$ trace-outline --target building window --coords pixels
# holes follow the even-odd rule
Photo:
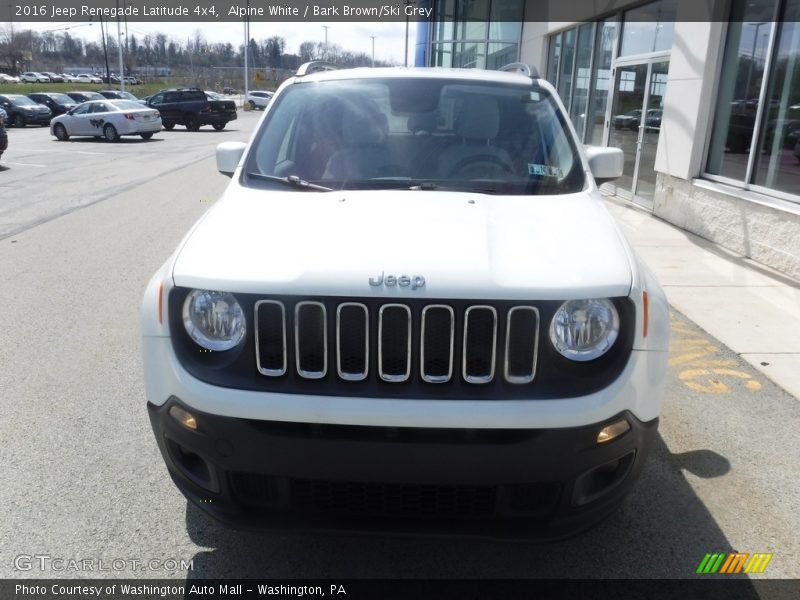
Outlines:
[[[630,56],[671,50],[674,31],[674,24],[677,13],[677,0],[660,0],[625,12],[621,46],[620,56]]]
[[[795,201],[800,194],[800,64],[800,0],[734,0],[728,28],[713,126],[706,166],[708,174],[739,182],[744,187],[752,187],[759,191],[774,191]]]
[[[612,64],[619,25],[614,17],[604,21],[584,24],[553,35],[549,38],[548,59],[546,73],[546,78],[558,91],[580,138],[588,143],[602,145],[603,127],[609,92]]]
[[[458,0],[435,0],[431,45],[431,66],[470,68],[486,68],[495,69],[518,60],[519,48],[522,26],[524,2],[520,0],[492,0],[486,1]]]

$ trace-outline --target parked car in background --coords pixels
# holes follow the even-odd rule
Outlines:
[[[223,90],[223,94],[228,95],[234,95],[238,93],[238,92],[235,88],[229,87],[224,87]]]
[[[132,76],[127,76],[123,78],[125,84],[128,85],[139,85],[143,83],[141,80],[136,77]]]
[[[149,139],[163,127],[159,112],[128,100],[104,100],[85,102],[67,113],[53,119],[51,123],[51,134],[61,141],[66,141],[72,136],[101,136],[110,142],[118,142],[121,136],[139,135],[144,139]]]
[[[49,107],[54,116],[62,114],[74,108],[77,104],[74,100],[65,94],[61,93],[43,93],[38,92],[29,94],[27,96],[39,104]]]
[[[222,130],[228,122],[237,119],[237,112],[235,103],[230,100],[209,100],[203,90],[196,88],[174,88],[160,91],[149,98],[146,105],[159,110],[165,128],[170,129],[179,124],[185,126],[187,130],[195,131],[204,125],[211,125],[217,130]]]
[[[76,103],[80,103],[92,100],[103,100],[105,96],[103,96],[97,92],[85,91],[72,91],[70,92],[66,92],[66,95],[73,99]]]
[[[39,104],[27,96],[19,94],[6,94],[0,96],[0,108],[4,109],[8,116],[8,123],[16,127],[23,127],[29,124],[44,126],[48,125],[52,116],[52,111],[47,107]]]
[[[663,111],[660,109],[648,109],[647,114],[645,122],[648,127],[660,128],[662,119]]]
[[[623,114],[613,116],[612,123],[615,129],[635,129],[639,125],[642,113],[641,109],[635,109]]]
[[[30,83],[46,83],[50,82],[50,78],[41,73],[35,72],[27,72],[22,74],[20,78],[21,82]]]
[[[44,72],[41,74],[49,78],[50,82],[55,83],[62,83],[65,81],[62,75],[52,72]]]
[[[20,83],[20,78],[15,76],[7,75],[9,74],[0,73],[0,83],[10,83],[15,84]]]
[[[223,100],[226,98],[221,94],[213,91],[207,90],[205,90],[205,92],[207,99],[212,100]]]
[[[103,83],[103,80],[99,77],[93,75],[85,74],[80,74],[76,76],[76,83],[86,83],[93,84],[97,83],[98,84]]]
[[[250,105],[251,110],[258,110],[256,109],[264,110],[270,102],[275,92],[265,91],[250,91],[245,98],[245,102]]]
[[[64,73],[60,75],[62,75],[64,82],[69,83],[76,83],[77,81],[77,77],[73,75]]]
[[[7,118],[7,114],[4,109],[0,108],[0,159],[3,153],[7,148],[8,144],[8,137],[5,128]]]

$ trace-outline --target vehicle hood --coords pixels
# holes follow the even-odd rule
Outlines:
[[[175,256],[173,274],[175,285],[244,293],[449,298],[526,299],[628,296],[632,281],[630,253],[613,220],[597,197],[587,193],[556,196],[502,196],[440,191],[336,191],[324,193],[243,189],[234,181],[226,193],[187,236]],[[425,286],[386,285],[388,276],[424,277]],[[368,280],[384,274],[384,285],[372,286]]]

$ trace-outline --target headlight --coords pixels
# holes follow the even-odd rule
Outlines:
[[[185,328],[190,337],[198,344],[204,348],[215,351],[224,351],[236,347],[244,338],[246,331],[246,321],[240,305],[231,293],[202,290],[193,290],[187,297],[183,306],[182,316]]]
[[[609,350],[616,340],[619,332],[619,316],[612,302],[607,299],[570,300],[562,304],[553,317],[550,328],[550,339],[557,350],[568,359],[576,361],[588,361],[600,357]]]

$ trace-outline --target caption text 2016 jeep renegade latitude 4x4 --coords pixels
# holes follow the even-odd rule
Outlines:
[[[665,374],[669,332],[667,304],[661,288],[628,245],[601,202],[596,182],[620,176],[623,156],[616,148],[581,148],[552,86],[526,71],[395,69],[315,70],[310,63],[280,87],[248,144],[226,142],[217,149],[218,168],[233,178],[224,195],[194,227],[150,282],[143,303],[143,350],[149,417],[170,475],[188,499],[213,516],[238,528],[292,528],[441,533],[493,537],[556,538],[580,531],[611,513],[632,486],[655,439]]]

